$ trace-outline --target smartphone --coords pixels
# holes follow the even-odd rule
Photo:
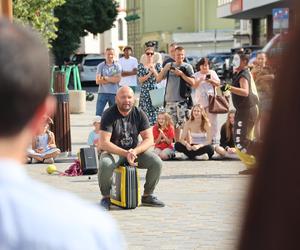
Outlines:
[[[211,79],[211,75],[210,74],[206,75],[206,78],[204,79],[208,80]]]

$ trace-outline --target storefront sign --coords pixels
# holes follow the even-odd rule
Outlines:
[[[277,8],[272,10],[274,11],[272,12],[273,16],[273,30],[278,31],[280,31],[285,30],[289,28],[289,9],[287,8]]]
[[[243,9],[243,0],[233,0],[231,3],[230,10],[231,8],[231,12],[232,14],[235,13],[241,12]]]

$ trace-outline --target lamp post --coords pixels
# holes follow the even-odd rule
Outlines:
[[[2,15],[9,19],[11,22],[13,18],[12,4],[12,0],[1,0],[0,7],[0,15]]]

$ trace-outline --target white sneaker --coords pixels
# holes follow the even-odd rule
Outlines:
[[[198,160],[209,160],[209,158],[208,154],[205,153],[205,154],[199,156],[195,156],[195,159]]]
[[[46,159],[42,162],[49,164],[53,164],[54,163],[54,159],[52,158],[48,158]]]

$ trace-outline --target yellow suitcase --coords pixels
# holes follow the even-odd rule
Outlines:
[[[120,207],[124,208],[131,209],[135,208],[141,204],[140,188],[138,170],[136,167],[128,166],[120,166],[114,170],[112,178],[111,192],[110,195],[111,203]]]

